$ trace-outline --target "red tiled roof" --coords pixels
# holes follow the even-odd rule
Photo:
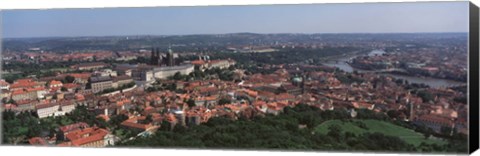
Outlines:
[[[3,107],[8,110],[9,109],[13,109],[17,107],[16,105],[12,104],[4,104]]]
[[[87,78],[91,77],[91,73],[74,73],[69,75],[75,78],[84,79],[89,79]]]
[[[150,124],[142,124],[138,123],[138,120],[144,120],[147,118],[144,116],[140,116],[142,117],[136,117],[126,120],[121,123],[122,126],[130,127],[139,129],[146,130],[151,127],[153,126],[149,123]]]
[[[373,104],[371,104],[363,102],[352,102],[352,105],[356,108],[369,108],[373,106]]]
[[[59,105],[58,103],[47,103],[43,104],[40,104],[36,105],[36,109],[40,109],[52,107]]]
[[[37,91],[45,90],[45,87],[41,86],[42,87],[28,88],[24,89],[28,92],[32,92]]]
[[[79,146],[87,144],[93,142],[103,140],[103,139],[108,133],[108,131],[104,129],[98,128],[100,129],[90,128],[86,128],[86,129],[74,131],[70,133],[66,136],[68,140],[70,140],[72,145],[75,146]]]
[[[46,143],[45,139],[38,137],[34,137],[30,139],[29,138],[29,143],[32,145],[40,145],[45,146],[47,145],[47,141]]]
[[[14,90],[11,94],[12,96],[15,95],[25,94],[26,92],[23,90]]]
[[[88,67],[104,66],[107,66],[108,64],[101,62],[92,62],[90,63],[83,63],[72,66],[73,68]]]
[[[101,115],[97,115],[97,118],[101,118],[106,121],[109,121],[110,118],[108,118],[110,117],[104,114],[99,114]]]
[[[62,86],[68,89],[75,88],[79,86],[78,84],[71,83],[67,83]]]
[[[280,100],[285,99],[291,99],[295,98],[295,96],[287,93],[281,93],[283,94],[279,94],[275,96],[275,98]]]
[[[53,85],[62,85],[62,82],[61,81],[53,80],[50,82],[50,86]]]
[[[453,125],[453,121],[445,117],[429,114],[427,115],[423,115],[417,118],[417,120],[428,122],[430,122],[439,123],[443,125],[447,125],[449,126]]]
[[[90,126],[86,123],[84,122],[80,122],[78,123],[72,124],[60,127],[60,130],[64,133],[72,131],[78,130],[83,127],[83,128],[87,128]]]
[[[76,94],[75,96],[76,100],[81,101],[81,100],[85,100],[85,98],[83,94]]]
[[[11,85],[9,83],[4,80],[0,80],[0,86],[6,86]]]
[[[191,61],[191,64],[196,65],[202,65],[206,63],[205,61],[201,60],[194,60],[196,61]]]
[[[34,80],[30,78],[28,79],[20,79],[14,82],[11,86],[11,88],[24,88],[33,87],[37,85],[38,84],[34,81],[32,81]]]

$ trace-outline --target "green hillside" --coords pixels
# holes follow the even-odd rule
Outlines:
[[[350,121],[332,120],[327,121],[316,127],[315,131],[320,133],[325,134],[329,131],[328,129],[330,125],[337,125],[341,127],[343,132],[351,132],[357,135],[368,132],[372,133],[377,132],[387,135],[399,137],[408,143],[417,146],[424,142],[428,144],[437,144],[442,145],[446,143],[446,142],[440,139],[431,137],[429,139],[425,139],[424,135],[409,129],[386,122],[382,121],[374,120],[357,120]]]

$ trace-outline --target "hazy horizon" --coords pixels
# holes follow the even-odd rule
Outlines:
[[[467,34],[470,32],[403,32],[397,33],[399,32],[383,33],[364,33],[360,32],[356,33],[261,33],[241,32],[234,32],[230,33],[226,33],[208,34],[183,34],[161,35],[157,35],[153,34],[149,35],[148,34],[130,35],[116,35],[94,36],[50,36],[28,37],[18,37],[2,38],[5,39],[31,39],[52,38],[81,38],[96,37],[100,38],[105,37],[147,37],[145,36],[160,37],[180,36],[201,35],[220,35],[241,34],[255,34],[259,35],[288,34],[312,35],[317,35],[338,34],[344,35],[351,34],[366,34],[370,35],[389,34]]]
[[[234,34],[241,33],[268,34],[369,34],[412,33],[468,33],[468,2],[418,2],[414,3],[363,3],[341,4],[316,4],[225,6],[159,7],[131,8],[63,9],[39,10],[2,10],[2,30],[4,39],[24,38],[86,37],[146,36],[206,35]]]

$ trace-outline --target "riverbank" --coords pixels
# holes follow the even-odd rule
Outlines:
[[[426,77],[420,77],[403,74],[392,73],[386,72],[379,72],[381,73],[376,73],[380,75],[390,76],[397,79],[401,79],[406,80],[410,83],[426,84],[427,85],[434,88],[453,87],[460,86],[464,86],[468,84],[465,82],[451,80],[438,78]],[[355,68],[349,64],[347,63],[351,58],[364,55],[365,54],[358,54],[354,55],[347,55],[340,57],[337,56],[336,58],[331,57],[330,60],[326,61],[327,62],[322,64],[332,67],[336,67],[346,72],[354,72],[354,71],[362,73],[363,72],[376,72],[374,73],[378,72],[374,70],[364,70]],[[379,50],[374,50],[369,53],[366,55],[371,55],[372,53],[379,54],[386,53]]]

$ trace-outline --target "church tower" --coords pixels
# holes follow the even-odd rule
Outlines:
[[[169,46],[167,56],[166,55],[167,63],[166,61],[168,67],[169,66],[173,66],[175,65],[174,61],[174,57],[173,52],[171,48],[171,46]]]
[[[157,54],[155,52],[155,48],[152,48],[151,53],[151,58],[150,63],[151,65],[155,65],[157,61],[156,58],[157,58],[155,54]]]

